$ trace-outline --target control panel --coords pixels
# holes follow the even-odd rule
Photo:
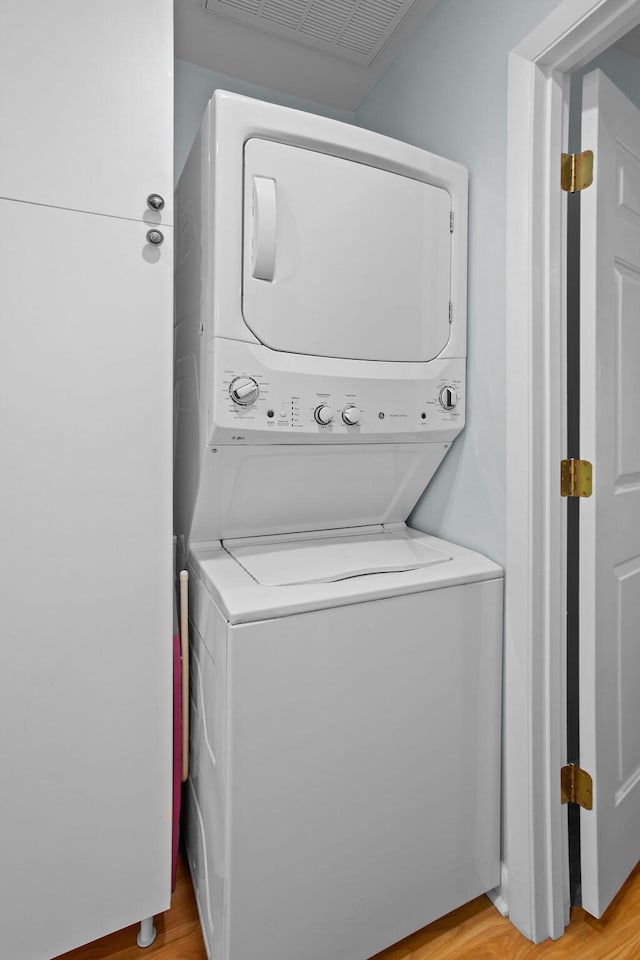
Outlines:
[[[422,364],[383,364],[374,362],[342,361],[278,354],[264,348],[231,340],[215,340],[213,346],[214,382],[218,385],[213,399],[211,443],[263,442],[268,443],[319,442],[381,442],[391,440],[451,440],[458,434],[464,425],[465,361],[461,359],[437,360]]]

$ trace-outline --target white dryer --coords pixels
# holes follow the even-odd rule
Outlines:
[[[191,583],[192,673],[190,776],[187,791],[187,849],[210,960],[328,960],[362,960],[499,882],[499,779],[502,571],[479,554],[406,528],[404,521],[465,422],[467,174],[461,166],[412,147],[342,123],[219,92],[212,99],[179,184],[176,280],[176,530]]]

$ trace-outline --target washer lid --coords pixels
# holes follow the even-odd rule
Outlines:
[[[385,530],[381,530],[359,535],[317,536],[313,538],[287,537],[260,538],[223,541],[225,549],[257,583],[267,586],[283,586],[301,584],[334,582],[364,575],[402,572],[421,568],[451,560],[451,555],[399,532]]]

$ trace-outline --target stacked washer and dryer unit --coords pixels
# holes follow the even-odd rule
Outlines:
[[[210,960],[363,960],[499,882],[499,788],[502,571],[479,554],[410,529],[404,522],[465,422],[467,172],[460,165],[366,130],[218,91],[210,102],[178,187],[176,306],[176,525],[182,561],[191,574],[191,743],[187,806],[187,851]]]

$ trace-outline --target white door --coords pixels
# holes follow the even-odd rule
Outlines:
[[[163,196],[162,222],[172,223],[173,59],[173,5],[171,0],[109,0],[108,4],[79,0],[2,0],[0,7],[0,129],[4,133],[0,155],[0,197],[136,219],[160,220],[147,209],[146,198],[152,191]]]
[[[245,144],[243,320],[261,342],[274,350],[331,357],[394,361],[427,361],[437,356],[447,344],[450,332],[449,310],[451,269],[450,194],[444,189],[371,166],[300,148],[255,138]]]
[[[580,502],[580,765],[594,777],[593,811],[581,811],[582,896],[585,909],[600,917],[640,857],[640,113],[601,72],[597,71],[584,78],[583,96],[582,147],[594,150],[594,184],[581,193],[581,456],[593,461],[593,496]]]
[[[0,446],[3,464],[0,479],[0,609],[2,613],[2,666],[0,670],[0,754],[2,758],[0,907],[1,955],[22,960],[43,960],[165,909],[169,903],[171,815],[171,587],[171,228],[159,250],[145,244],[146,224],[11,201],[0,201]]]

